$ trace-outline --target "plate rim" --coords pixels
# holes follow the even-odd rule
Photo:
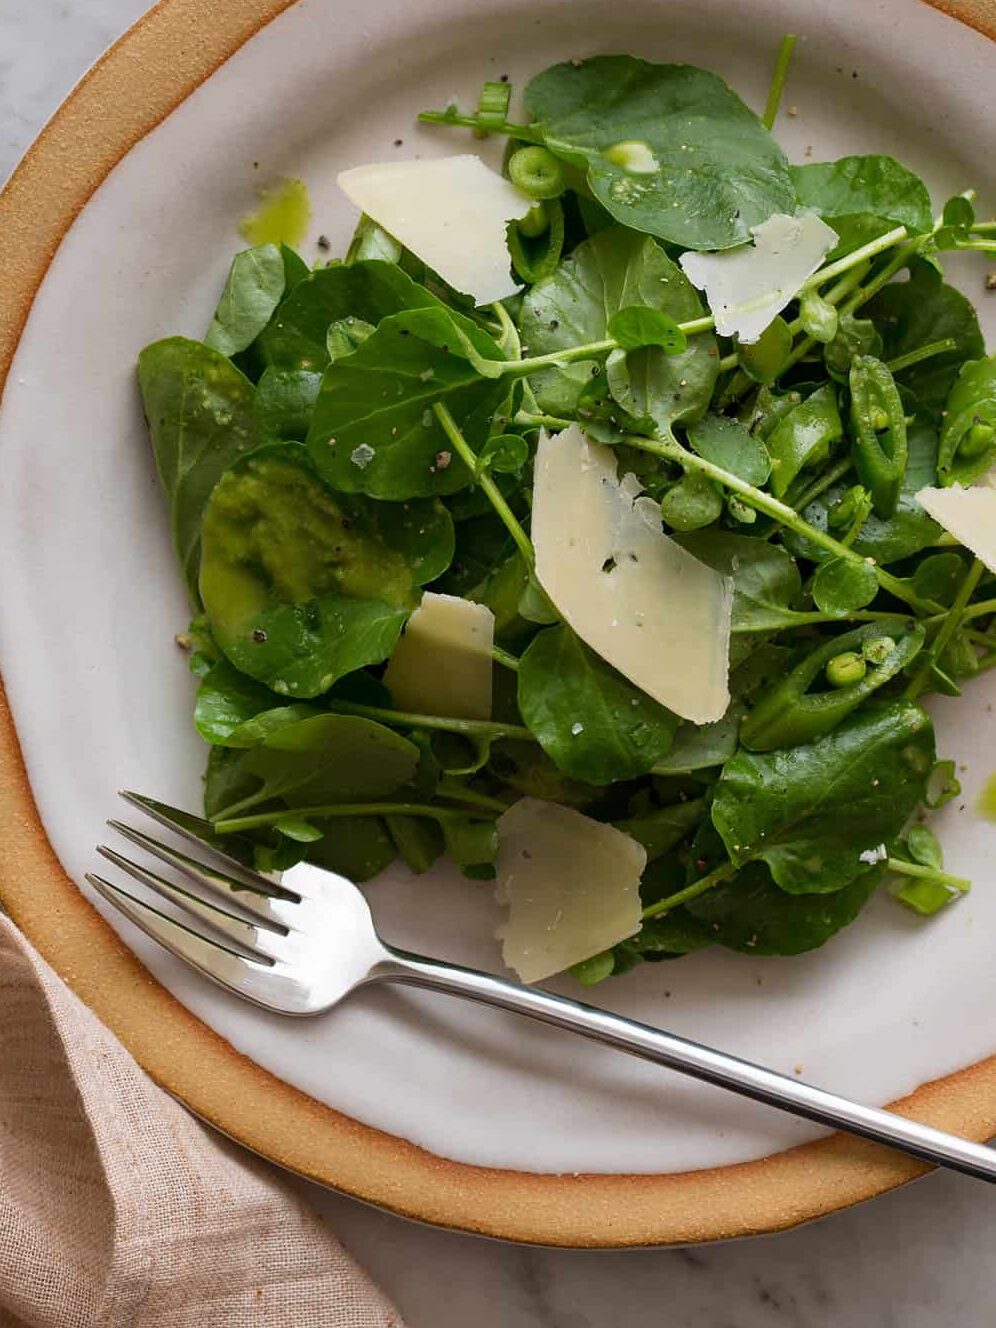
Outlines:
[[[480,1166],[447,1159],[324,1105],[260,1067],[188,1010],[150,974],[65,872],[50,843],[34,801],[9,705],[0,680],[0,904],[45,959],[159,1083],[200,1117],[253,1152],[304,1177],[407,1217],[436,1225],[519,1242],[578,1248],[608,1248],[695,1243],[786,1230],[911,1181],[930,1168],[871,1143],[836,1134],[752,1161],[682,1173],[540,1173]],[[98,59],[47,123],[0,193],[0,268],[6,275],[0,294],[0,398],[34,298],[66,233],[97,188],[117,163],[250,38],[298,0],[231,0],[222,7],[205,0],[159,0]],[[891,1105],[893,1110],[981,1142],[996,1134],[996,1054],[919,1088]],[[925,0],[934,7],[996,40],[994,0]]]

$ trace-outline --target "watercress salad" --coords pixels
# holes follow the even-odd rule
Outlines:
[[[818,946],[854,919],[883,880],[900,903],[929,916],[969,888],[947,872],[924,815],[958,793],[954,762],[938,759],[924,695],[951,694],[996,662],[993,572],[930,516],[916,495],[978,480],[996,460],[996,372],[970,301],[943,278],[946,251],[996,252],[996,222],[976,220],[970,188],[934,214],[923,182],[888,155],[791,166],[771,133],[792,48],[786,39],[763,118],[709,71],[615,55],[557,64],[529,81],[514,121],[507,82],[486,82],[476,111],[426,111],[421,121],[506,138],[505,168],[454,202],[427,199],[447,243],[422,245],[365,214],[344,257],[309,265],[287,245],[263,244],[237,254],[204,341],[171,336],[142,350],[137,373],[194,618],[182,639],[199,680],[194,724],[208,744],[205,813],[232,849],[269,871],[307,859],[365,881],[398,857],[418,874],[445,854],[474,882],[501,875],[502,817],[526,798],[624,835],[638,846],[636,915],[603,945],[595,919],[573,969],[584,982],[716,944],[759,954],[793,954]],[[458,229],[486,194],[498,199],[501,253],[484,256],[504,295],[485,304],[447,282],[447,246],[467,258],[483,232]],[[657,635],[641,655],[632,624],[590,620],[613,586],[632,586]],[[543,570],[543,552],[587,543],[601,564],[573,597]],[[571,446],[602,487],[567,476],[552,488],[546,457],[565,459]],[[718,627],[711,640],[678,644],[682,626],[707,600]],[[681,577],[695,574],[706,591],[670,599]],[[559,884],[558,915],[571,912],[571,882]],[[720,649],[718,682],[701,677]],[[378,175],[372,199],[395,187]]]

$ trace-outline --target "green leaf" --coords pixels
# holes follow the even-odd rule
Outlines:
[[[874,558],[879,565],[885,566],[911,556],[935,543],[940,533],[940,527],[922,508],[916,499],[916,493],[935,482],[938,448],[936,428],[925,418],[919,415],[908,428],[908,460],[896,510],[890,518],[883,519],[872,513],[851,546],[860,556]],[[851,477],[845,477],[805,507],[801,514],[807,523],[824,532],[828,531],[828,513],[843,496],[852,483]],[[834,555],[791,531],[785,529],[782,541],[797,555],[817,563]]]
[[[996,355],[985,359],[971,360],[963,364],[946,400],[938,456],[938,477],[942,485],[959,484],[968,485],[989,469],[996,458]]]
[[[763,486],[768,478],[771,467],[768,451],[760,440],[753,435],[745,425],[731,418],[710,414],[689,427],[686,434],[688,444],[696,453],[712,463],[757,487]]]
[[[511,474],[519,474],[529,459],[529,446],[524,437],[518,434],[499,434],[490,436],[478,453],[481,472],[487,470],[498,473]]]
[[[283,704],[278,696],[261,684],[241,673],[223,656],[213,664],[200,683],[195,702],[194,720],[197,731],[207,742],[232,747],[246,747],[254,745],[282,724],[293,722],[318,712],[307,706]]]
[[[762,862],[752,862],[731,878],[688,903],[687,909],[707,930],[715,943],[732,950],[761,955],[795,955],[820,947],[834,935],[855,920],[882,880],[882,868],[866,871],[841,889],[829,894],[788,894],[774,883],[770,871]]]
[[[917,399],[930,409],[941,412],[964,361],[984,357],[985,348],[976,313],[970,301],[958,290],[942,282],[940,275],[932,265],[917,259],[910,268],[910,281],[888,284],[866,305],[866,313],[879,329],[883,342],[882,358],[890,361],[931,342],[951,338],[956,342],[955,348],[932,357],[896,374],[897,383],[913,392]]]
[[[415,598],[413,571],[406,558],[359,514],[342,506],[313,473],[303,448],[295,444],[278,444],[262,449],[225,473],[211,496],[203,522],[204,555],[199,586],[217,645],[239,670],[281,694],[305,698],[322,694],[341,676],[389,656]]]
[[[885,229],[904,224],[911,233],[927,233],[934,227],[929,193],[920,179],[893,158],[884,155],[847,156],[832,162],[810,163],[789,168],[800,208],[813,210],[828,222],[861,214],[889,224]]]
[[[723,249],[748,240],[750,229],[775,212],[794,212],[796,202],[785,156],[758,118],[717,75],[685,64],[655,64],[625,55],[609,55],[555,65],[531,80],[525,90],[525,103],[548,149],[572,164],[586,168],[588,183],[596,198],[620,223],[690,249]],[[643,145],[646,164],[638,173],[626,167],[627,156],[617,150],[628,143]]]
[[[519,326],[529,355],[545,354],[606,338],[612,316],[635,303],[653,309],[680,323],[702,316],[703,308],[698,294],[679,268],[651,238],[612,226],[577,246],[552,276],[525,293],[519,315]],[[667,355],[659,346],[614,354],[610,385],[618,403],[636,417],[650,417],[659,429],[700,418],[708,407],[719,370],[715,338],[707,333],[694,336],[681,354]],[[533,374],[529,380],[541,409],[555,415],[574,415],[580,407],[582,393],[592,380],[593,361],[585,361]]]
[[[324,832],[311,823],[299,818],[288,816],[282,818],[274,824],[274,831],[298,843],[309,844],[319,841],[323,836]]]
[[[959,892],[941,880],[934,878],[911,878],[899,877],[890,888],[890,893],[900,902],[921,916],[932,916],[961,896]]]
[[[935,756],[932,723],[919,706],[899,699],[886,705],[872,705],[857,711],[830,732],[808,744],[766,753],[740,751],[723,767],[711,813],[732,861],[739,866],[760,858],[767,863],[778,886],[790,893],[824,893],[841,889],[869,868],[860,855],[894,839],[922,797]]]
[[[385,817],[385,823],[397,849],[409,870],[416,874],[422,874],[432,866],[444,850],[444,841],[439,823],[429,818],[394,814]]]
[[[818,567],[812,586],[813,599],[818,608],[825,613],[844,616],[871,603],[878,593],[878,582],[874,567],[867,562],[856,562],[840,557],[831,557]]]
[[[138,357],[138,378],[160,478],[167,497],[175,550],[193,603],[198,603],[201,522],[210,494],[220,476],[232,462],[258,445],[260,433],[253,412],[253,386],[225,356],[202,344],[178,336],[147,345]]]
[[[316,865],[344,876],[353,883],[362,883],[375,877],[389,865],[396,855],[395,843],[387,828],[384,818],[372,816],[334,817],[318,823],[324,832],[320,840],[308,846],[307,859]]]
[[[270,441],[304,441],[307,435],[322,378],[320,373],[299,369],[282,369],[271,366],[264,370],[257,384],[253,407],[261,440]]]
[[[935,833],[923,824],[913,824],[906,837],[906,845],[912,858],[916,862],[939,870],[943,869],[944,864],[943,849]]]
[[[374,325],[360,318],[350,315],[330,324],[326,336],[326,347],[329,359],[333,361],[351,353],[376,330]]]
[[[291,808],[366,801],[390,796],[411,779],[418,763],[418,748],[388,727],[360,717],[324,713],[281,727],[257,746],[238,752],[230,767],[238,773],[239,783],[252,782],[254,791],[237,799],[240,815],[259,805],[276,800]],[[229,808],[215,810],[212,819],[222,819]]]
[[[447,854],[455,865],[467,869],[489,866],[493,865],[498,851],[498,832],[494,821],[467,816],[447,815],[440,821]],[[482,878],[486,879],[489,873],[481,873]]]
[[[771,488],[776,497],[783,498],[791,483],[803,469],[828,459],[832,445],[843,437],[844,430],[838,408],[836,392],[832,384],[827,384],[812,393],[809,397],[780,418],[766,439],[766,446],[771,459],[772,475]]]
[[[664,495],[660,505],[663,519],[671,529],[680,532],[691,532],[710,525],[721,516],[723,508],[723,495],[715,483],[698,472],[690,471]]]
[[[522,657],[518,677],[518,699],[521,715],[550,758],[570,777],[595,784],[636,777],[647,772],[668,750],[679,722],[678,718],[640,691],[585,646],[569,628],[560,625],[539,633]]]
[[[842,383],[846,383],[853,359],[861,355],[882,356],[882,338],[874,323],[869,319],[860,319],[849,313],[839,315],[837,330],[832,340],[825,346],[824,358],[827,369],[831,377]]]
[[[676,322],[661,311],[644,305],[630,305],[613,314],[607,325],[607,334],[616,340],[620,348],[627,351],[653,346],[661,347],[667,354],[679,354],[687,348],[687,338]]]
[[[432,410],[433,403],[445,402],[473,448],[489,436],[492,419],[508,392],[508,384],[482,377],[468,354],[497,367],[504,359],[489,335],[468,319],[441,306],[434,309],[412,309],[384,319],[373,334],[350,355],[331,363],[325,373],[307,443],[317,470],[332,487],[345,493],[364,493],[379,499],[405,499],[451,493],[471,483],[471,472],[455,454]]]
[[[737,354],[741,369],[754,381],[771,386],[787,366],[793,345],[793,337],[785,320],[776,316],[755,343],[737,344]]]
[[[661,857],[687,837],[703,818],[706,811],[705,799],[698,798],[655,809],[649,812],[616,822],[617,827],[639,842],[647,851],[648,862]]]
[[[928,778],[924,799],[925,806],[932,810],[936,810],[958,797],[963,790],[956,774],[956,763],[948,758],[936,762]]]
[[[384,318],[405,309],[425,307],[444,308],[440,300],[415,282],[392,261],[370,260],[319,269],[298,284],[287,294],[270,323],[259,336],[257,347],[264,363],[286,369],[321,370],[328,362],[327,333],[331,324],[351,317],[376,325]]]
[[[917,567],[912,578],[912,583],[916,594],[926,599],[932,599],[948,607],[953,601],[968,569],[962,555],[952,550],[927,556]]]
[[[285,286],[285,265],[281,249],[272,243],[239,252],[233,260],[219,304],[204,339],[206,344],[227,357],[246,349],[266,327],[284,294]]]
[[[414,499],[405,503],[380,502],[357,497],[343,501],[343,507],[368,531],[401,557],[410,570],[415,586],[422,586],[434,581],[448,569],[453,559],[455,548],[455,529],[449,511],[438,498]]]
[[[748,536],[712,530],[679,537],[679,543],[697,558],[734,580],[733,631],[757,631],[776,630],[792,624],[793,614],[789,606],[801,592],[801,579],[794,558],[778,545]]]

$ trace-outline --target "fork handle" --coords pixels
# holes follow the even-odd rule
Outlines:
[[[919,1159],[990,1181],[996,1181],[996,1150],[888,1111],[864,1105],[732,1055],[591,1005],[479,971],[393,949],[371,974],[372,979],[422,987],[515,1012],[544,1023],[571,1030],[583,1036],[790,1113],[896,1148]]]

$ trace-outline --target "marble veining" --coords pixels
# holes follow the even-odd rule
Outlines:
[[[412,1328],[610,1328],[650,1325],[672,1328],[978,1328],[992,1321],[990,1251],[996,1230],[992,1192],[983,1183],[948,1175],[930,1177],[904,1190],[809,1227],[780,1236],[682,1250],[594,1253],[518,1248],[413,1225],[311,1186],[301,1186],[346,1244],[395,1299]],[[0,178],[6,177],[39,128],[86,67],[146,6],[139,0],[0,0]]]

